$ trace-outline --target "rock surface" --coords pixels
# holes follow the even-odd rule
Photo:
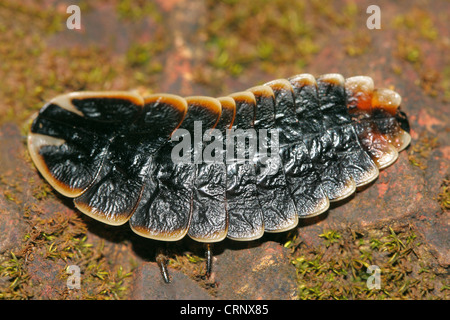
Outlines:
[[[17,66],[9,69],[0,97],[8,97],[19,88],[27,93],[27,97],[17,96],[13,103],[0,102],[0,297],[10,298],[57,299],[71,298],[176,299],[277,299],[286,300],[296,298],[298,285],[295,268],[291,262],[290,250],[282,245],[291,238],[286,234],[277,236],[267,235],[257,241],[241,244],[227,240],[214,247],[213,288],[198,280],[202,262],[186,262],[186,254],[202,257],[201,249],[184,240],[170,248],[170,257],[184,262],[176,269],[169,267],[173,283],[163,284],[154,256],[161,243],[140,238],[132,233],[127,226],[107,227],[77,212],[70,201],[55,194],[35,170],[26,152],[25,134],[28,118],[21,114],[32,115],[52,94],[70,90],[127,90],[131,86],[139,86],[147,75],[121,63],[133,42],[155,41],[157,20],[167,30],[169,45],[162,52],[161,72],[151,75],[146,85],[153,84],[152,92],[165,91],[182,95],[215,94],[219,82],[223,95],[248,88],[262,82],[303,72],[316,75],[337,72],[347,76],[362,74],[371,76],[377,86],[394,87],[403,97],[402,109],[409,115],[412,129],[412,143],[394,165],[384,170],[372,185],[320,216],[302,220],[298,227],[297,241],[314,248],[323,246],[323,239],[319,237],[326,230],[363,232],[382,228],[407,226],[413,229],[428,254],[420,258],[428,265],[436,266],[440,273],[448,276],[450,261],[450,223],[448,207],[443,209],[441,195],[450,176],[450,133],[448,106],[449,89],[448,50],[448,23],[440,13],[450,11],[449,2],[443,1],[381,2],[383,29],[367,32],[365,22],[370,1],[357,2],[347,10],[357,8],[356,26],[344,27],[346,20],[337,19],[325,8],[319,13],[321,24],[330,19],[329,25],[309,25],[317,34],[318,47],[304,69],[291,60],[268,72],[257,68],[246,68],[240,78],[219,75],[221,71],[206,69],[200,77],[197,68],[208,64],[205,41],[208,11],[212,9],[202,1],[156,1],[156,7],[136,19],[122,19],[115,8],[103,3],[89,9],[84,30],[79,32],[62,29],[49,35],[42,33],[46,50],[37,53],[38,60],[32,60],[32,37],[23,39],[31,60],[5,57],[10,65],[20,59],[27,67],[26,72]],[[106,62],[99,61],[92,67],[88,58],[64,57],[64,49],[74,56],[79,44],[100,42],[115,65],[102,69]],[[82,291],[67,290],[65,268],[73,262],[82,267]],[[2,18],[17,10],[9,1],[0,10]],[[359,43],[358,31],[370,38],[368,49]],[[63,83],[51,85],[44,81],[50,72]],[[65,4],[62,0],[53,15],[65,15]],[[26,24],[11,23],[10,29],[19,33]],[[88,80],[72,79],[77,72],[89,74]],[[36,95],[31,105],[21,105],[22,98],[31,99],[32,91]],[[423,18],[423,26],[415,27],[414,18]],[[34,7],[30,4],[22,15],[31,15]],[[117,28],[109,29],[115,24],[124,25],[124,35]],[[335,7],[342,8],[346,1],[338,1]],[[211,73],[212,80],[198,80]],[[161,12],[161,19],[155,18],[155,10]],[[362,47],[363,53],[354,55],[355,51]],[[6,32],[1,43],[8,42]],[[119,33],[114,38],[108,30]],[[36,72],[37,81],[29,78]],[[427,31],[436,30],[437,37]],[[44,88],[48,93],[41,97]]]

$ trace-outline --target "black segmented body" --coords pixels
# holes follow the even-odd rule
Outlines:
[[[262,236],[264,231],[277,232],[296,227],[299,218],[320,214],[328,209],[330,201],[342,200],[352,194],[356,187],[371,183],[378,175],[378,170],[394,162],[399,152],[409,144],[407,117],[399,111],[400,97],[391,91],[374,89],[370,77],[351,77],[346,82],[342,76],[335,74],[324,75],[316,79],[307,73],[284,80],[277,80],[222,98],[193,97],[183,98],[167,94],[153,95],[144,99],[137,94],[124,92],[98,92],[74,93],[58,97],[44,106],[32,125],[28,142],[30,153],[40,172],[59,192],[74,199],[75,205],[83,212],[106,223],[118,225],[129,221],[133,230],[142,236],[171,242],[187,235],[201,242],[217,242],[227,237],[238,240],[251,240]],[[219,163],[175,163],[170,155],[179,142],[170,139],[181,128],[194,135],[195,121],[201,121],[204,130],[215,128],[220,130],[224,139],[218,143],[226,145],[227,129],[275,129],[279,136],[279,152],[281,163],[269,175],[257,154],[257,162]],[[203,139],[200,150],[206,150],[217,138],[209,141]],[[261,142],[270,145],[271,140],[267,138]]]

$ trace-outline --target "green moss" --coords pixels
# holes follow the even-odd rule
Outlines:
[[[360,56],[368,52],[371,46],[371,38],[370,34],[366,33],[368,32],[366,31],[362,32],[358,32],[346,38],[343,42],[345,49],[345,51],[349,56],[354,57]]]
[[[443,94],[444,102],[450,102],[450,66],[445,66],[442,72],[442,83],[441,81],[442,86],[442,90]]]
[[[29,117],[49,99],[58,94],[76,90],[97,90],[132,89],[138,86],[153,87],[157,82],[156,75],[162,71],[165,53],[173,41],[167,35],[167,27],[171,23],[164,20],[156,4],[146,1],[118,0],[114,2],[121,22],[128,23],[148,18],[156,24],[150,40],[133,38],[124,54],[117,54],[99,47],[49,47],[46,42],[49,36],[65,28],[65,16],[58,8],[31,2],[25,4],[9,0],[0,2],[0,45],[2,87],[0,91],[0,124],[11,120],[21,125],[21,132],[25,135],[29,126]],[[365,7],[351,1],[338,8],[332,1],[260,1],[208,0],[196,40],[205,41],[206,62],[193,72],[195,81],[206,85],[211,92],[224,93],[224,79],[230,76],[267,73],[276,76],[285,77],[295,72],[303,72],[314,59],[325,41],[337,34],[336,30],[343,30],[352,36],[343,39],[343,45],[335,49],[357,58],[368,52],[372,45],[371,37],[359,30],[358,17],[363,16]],[[395,231],[387,229],[380,234],[365,231],[360,233],[325,230],[320,236],[324,245],[319,248],[306,248],[296,235],[284,244],[292,253],[299,279],[299,298],[385,298],[448,297],[449,284],[443,282],[440,286],[431,265],[414,259],[419,242],[412,230]],[[59,211],[45,217],[33,206],[24,208],[24,218],[29,225],[21,243],[0,258],[0,298],[32,298],[38,291],[30,275],[33,255],[54,263],[63,282],[67,277],[66,267],[70,264],[79,265],[83,269],[82,291],[56,294],[57,298],[115,299],[126,297],[133,264],[115,264],[108,260],[105,246],[86,237],[86,222],[73,212],[67,216]],[[442,92],[443,97],[450,100],[450,67],[434,72],[422,64],[427,58],[423,43],[443,52],[446,46],[430,13],[422,9],[413,9],[398,16],[393,22],[398,43],[396,50],[399,62],[393,67],[397,75],[402,75],[403,65],[412,66],[419,76],[421,86],[431,95]],[[200,278],[204,272],[204,259],[194,255],[177,255],[170,260],[171,265],[191,275],[204,286],[209,285]],[[424,169],[431,151],[438,142],[430,137],[419,141],[410,151],[410,163]],[[369,291],[364,283],[369,275],[365,271],[370,264],[377,264],[382,268],[383,290]],[[53,193],[48,185],[40,181],[30,181],[33,185],[32,196],[38,203],[46,201]],[[20,190],[9,181],[2,196],[19,205]],[[444,209],[448,209],[448,188],[444,184],[437,200]],[[83,12],[95,6],[83,0],[80,4]]]
[[[154,2],[139,0],[119,0],[116,7],[119,15],[122,19],[138,20],[148,16],[152,17],[156,22],[162,22],[162,17],[155,3]]]
[[[450,181],[449,179],[445,179],[442,184],[441,187],[441,192],[438,194],[437,199],[441,207],[444,211],[446,211],[450,210]]]
[[[427,62],[429,48],[438,52],[445,52],[447,47],[445,40],[439,35],[439,31],[435,24],[437,19],[431,15],[428,10],[413,7],[409,11],[397,16],[393,20],[392,25],[396,31],[397,43],[396,53],[399,58],[411,64],[417,73],[419,80],[417,84],[421,86],[425,93],[433,97],[442,97],[445,101],[448,94],[448,86],[445,77],[445,69],[441,75],[442,70],[437,70]]]
[[[367,52],[371,45],[371,38],[362,32],[358,32],[358,19],[365,8],[359,6],[357,2],[350,1],[339,7],[331,1],[292,1],[288,2],[280,0],[270,1],[251,1],[247,2],[225,1],[207,1],[207,10],[205,27],[198,33],[206,40],[207,58],[207,66],[203,65],[194,72],[194,78],[197,82],[208,85],[214,93],[223,93],[229,89],[224,88],[225,78],[232,76],[236,77],[249,74],[270,74],[274,77],[285,77],[296,73],[307,72],[307,68],[321,48],[323,42],[336,34],[338,30],[351,30],[350,34],[358,34],[347,38],[341,49],[338,45],[336,50],[342,50],[351,56],[359,56]]]
[[[308,247],[301,243],[294,249],[292,263],[296,268],[298,279],[298,299],[444,299],[448,298],[448,291],[441,289],[449,285],[444,278],[436,277],[432,272],[426,272],[433,264],[426,265],[426,260],[421,260],[417,249],[421,246],[413,229],[409,228],[403,228],[395,231],[391,228],[381,230],[358,232],[352,231],[338,232],[331,230],[326,231],[319,236],[324,242],[324,246]],[[367,282],[373,273],[368,272],[368,267],[375,265],[380,269],[381,289],[369,288]],[[422,269],[416,269],[415,265],[421,265]]]
[[[418,167],[424,171],[427,167],[427,159],[429,158],[430,154],[433,150],[439,146],[437,137],[432,137],[426,133],[421,133],[419,138],[417,142],[412,146],[408,154],[409,162],[414,166]]]
[[[137,42],[132,44],[125,55],[126,61],[128,67],[134,70],[134,80],[141,85],[145,85],[151,75],[160,73],[163,69],[163,65],[159,56],[166,49],[168,45],[167,37],[164,37],[161,33],[157,33],[154,40],[150,42],[139,43]]]
[[[47,270],[41,265],[36,266],[43,272],[59,272],[62,286],[69,275],[66,270],[69,265],[77,265],[83,271],[81,289],[70,292],[66,291],[55,293],[53,298],[65,299],[68,293],[72,298],[87,299],[121,299],[127,294],[128,280],[132,273],[131,265],[123,266],[110,263],[103,254],[104,248],[103,241],[96,245],[89,242],[86,235],[87,227],[77,213],[56,212],[49,217],[42,217],[35,207],[23,217],[28,223],[29,227],[23,238],[22,244],[9,253],[9,258],[4,259],[0,264],[0,275],[6,281],[0,282],[0,298],[11,299],[27,299],[37,297],[39,288],[38,283],[30,276],[30,270],[34,270],[33,257],[39,256],[46,261],[53,261],[51,270]]]
[[[268,1],[246,2],[222,1],[218,3],[214,1],[207,1],[208,21],[205,28],[202,32],[205,36],[208,52],[208,63],[210,67],[226,74],[237,76],[249,68],[258,68],[272,73],[284,65],[297,62],[301,66],[306,65],[318,50],[318,45],[315,40],[314,30],[308,22],[305,4],[301,2]]]
[[[411,63],[417,63],[421,61],[422,57],[421,49],[420,48],[420,44],[413,39],[409,37],[405,36],[398,36],[398,43],[397,52],[400,58],[401,58]]]
[[[6,287],[0,290],[0,299],[26,299],[32,296],[32,295],[25,287],[29,288],[30,276],[27,271],[24,267],[24,258],[18,258],[13,252],[9,252],[9,257],[0,264],[0,276],[8,278],[9,282]]]
[[[421,37],[428,40],[434,40],[438,38],[439,34],[438,30],[435,26],[432,18],[429,12],[418,8],[411,8],[411,10],[406,13],[396,16],[393,22],[394,27],[398,29],[406,29],[411,32],[416,32]]]
[[[339,239],[341,239],[341,235],[335,231],[329,230],[327,231],[318,236],[321,238],[325,239],[325,243],[327,247],[334,243],[335,243],[339,242]]]

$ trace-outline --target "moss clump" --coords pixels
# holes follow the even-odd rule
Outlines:
[[[422,61],[423,57],[423,53],[422,53],[420,48],[420,44],[416,42],[407,36],[399,36],[397,40],[398,40],[397,54],[398,54],[400,58],[414,64],[418,64]]]
[[[119,299],[127,295],[128,279],[131,275],[132,269],[130,265],[124,266],[118,265],[108,261],[104,255],[103,241],[95,245],[89,242],[86,236],[87,228],[84,222],[76,212],[56,212],[48,217],[44,217],[35,206],[26,210],[24,218],[28,223],[29,227],[21,245],[7,253],[0,262],[0,298],[7,299],[21,299],[42,298],[40,285],[44,282],[53,284],[51,299]],[[79,267],[81,271],[81,288],[77,290],[70,290],[65,286],[68,276],[67,269],[71,264]]]
[[[0,49],[0,54],[2,62],[0,68],[0,76],[2,80],[2,88],[0,92],[0,124],[9,121],[22,121],[30,115],[29,110],[38,104],[40,95],[39,82],[34,80],[36,73],[35,68],[39,63],[39,58],[45,47],[42,35],[54,33],[59,30],[62,25],[61,15],[53,8],[44,8],[36,3],[20,4],[16,1],[3,1],[0,5],[0,41],[2,45]]]
[[[3,283],[3,287],[0,291],[0,298],[5,299],[26,299],[33,295],[32,294],[29,289],[30,289],[30,276],[24,267],[23,258],[19,258],[13,253],[15,252],[10,252],[8,257],[0,264],[0,276],[4,277],[9,279],[9,283]]]
[[[153,18],[158,23],[162,21],[162,17],[158,10],[157,5],[153,2],[142,0],[118,0],[116,6],[117,12],[122,19],[137,20],[142,19],[149,16]]]
[[[298,299],[448,299],[448,281],[444,276],[440,277],[431,272],[431,264],[422,259],[420,253],[421,244],[412,228],[406,227],[395,231],[391,228],[359,232],[352,230],[341,232],[329,230],[318,236],[324,240],[324,246],[309,247],[301,243],[292,247],[292,263],[296,267],[298,279]],[[368,280],[371,284],[373,272],[368,272],[369,266],[376,266],[380,272],[380,289],[368,286]]]
[[[438,194],[437,199],[442,209],[442,210],[446,211],[450,210],[450,179],[445,179],[442,184],[441,187],[441,192]]]
[[[408,155],[409,161],[413,166],[416,166],[423,170],[427,168],[426,162],[430,155],[431,151],[438,147],[438,139],[435,137],[430,137],[427,133],[422,133],[419,138],[419,139],[411,148]]]
[[[194,80],[212,88],[213,92],[222,93],[227,91],[224,84],[227,77],[235,77],[247,74],[258,74],[269,74],[273,77],[285,77],[294,73],[307,72],[305,68],[313,61],[322,46],[329,38],[336,39],[338,43],[342,40],[342,31],[357,36],[348,36],[342,46],[336,45],[334,49],[352,56],[360,56],[369,50],[372,42],[368,32],[361,31],[360,24],[366,8],[353,1],[338,5],[332,1],[284,1],[280,0],[270,1],[254,1],[242,2],[230,0],[214,1],[206,1],[207,7],[207,12],[203,28],[199,32],[199,39],[204,39],[207,51],[207,64],[203,65],[194,72]]]
[[[417,84],[429,95],[435,97],[441,96],[446,99],[448,86],[445,71],[442,75],[440,70],[436,70],[432,63],[428,62],[431,50],[439,52],[446,52],[448,45],[445,41],[441,41],[440,32],[436,25],[436,18],[432,16],[428,10],[416,7],[413,7],[407,12],[396,17],[393,21],[393,26],[396,31],[397,42],[396,55],[401,59],[411,64],[418,75]]]
[[[421,9],[417,7],[413,7],[407,13],[396,16],[393,22],[394,27],[398,29],[406,29],[411,32],[415,32],[419,36],[427,40],[436,40],[439,36],[439,32],[435,25],[432,17],[428,11]]]
[[[161,59],[156,57],[167,47],[169,41],[163,25],[156,24],[162,19],[155,4],[142,1],[133,4],[129,1],[116,1],[116,6],[119,17],[127,18],[121,23],[130,24],[149,16],[153,19],[149,22],[153,27],[151,39],[141,40],[131,39],[127,54],[118,54],[104,47],[105,43],[104,38],[98,41],[99,45],[81,46],[63,41],[59,46],[49,45],[49,39],[58,39],[58,31],[67,32],[65,21],[67,14],[58,7],[29,3],[21,5],[16,1],[3,1],[0,5],[0,54],[2,61],[0,68],[0,76],[3,80],[0,92],[0,124],[7,122],[24,123],[48,100],[59,94],[81,90],[132,90],[139,86],[154,86],[155,80],[152,76],[162,71]],[[83,14],[94,7],[82,2],[80,4]]]
[[[357,57],[362,55],[368,52],[371,46],[372,41],[370,33],[366,31],[359,31],[344,39],[343,43],[345,48],[345,52],[352,57]]]
[[[209,82],[207,84],[224,83],[220,80],[226,76],[238,76],[251,67],[267,73],[285,75],[284,68],[301,68],[308,64],[319,49],[315,27],[308,15],[309,10],[316,10],[309,5],[299,1],[290,2],[278,1],[251,1],[247,2],[225,1],[207,1],[207,20],[203,29],[199,31],[201,38],[206,40],[207,58],[207,65],[196,71],[196,78],[201,82]]]

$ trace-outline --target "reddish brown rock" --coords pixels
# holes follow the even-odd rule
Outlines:
[[[37,177],[36,173],[32,171],[31,166],[24,161],[24,141],[17,126],[13,124],[5,124],[0,129],[0,155],[1,159],[0,172],[0,254],[13,248],[22,241],[26,227],[26,223],[23,218],[23,212],[28,209],[34,201],[30,194],[28,181],[33,178]]]
[[[240,299],[263,300],[281,300],[292,299],[296,297],[296,278],[295,269],[290,263],[288,250],[277,243],[269,241],[264,243],[230,244],[231,248],[225,249],[223,253],[215,257],[213,275],[218,287],[218,293],[217,297],[220,299]]]
[[[156,263],[144,263],[134,271],[134,281],[130,299],[147,300],[208,300],[213,298],[195,282],[179,271],[169,268],[171,279],[171,283],[165,283],[162,278],[160,271]]]

